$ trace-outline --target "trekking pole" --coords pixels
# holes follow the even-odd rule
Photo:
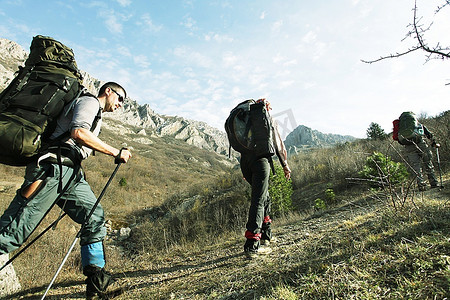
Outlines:
[[[436,153],[438,165],[439,172],[440,178],[440,189],[444,188],[442,178],[442,174],[440,160],[438,148],[439,148],[439,144],[436,144]]]
[[[57,277],[67,259],[74,247],[76,243],[80,237],[82,232],[88,221],[94,212],[109,185],[116,174],[119,168],[122,163],[118,162],[116,167],[106,184],[96,201],[90,212],[86,218],[80,229],[77,234],[73,242],[64,258],[56,272],[53,277],[44,294],[41,299],[42,300],[46,297],[47,294]],[[117,158],[116,161],[117,163]]]
[[[22,253],[26,250],[43,235],[51,228],[59,222],[66,214],[67,213],[65,213],[61,215],[51,224],[43,231],[37,236],[29,243],[16,254],[5,263],[0,269],[0,271],[2,270],[11,263]]]

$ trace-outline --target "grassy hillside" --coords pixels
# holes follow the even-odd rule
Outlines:
[[[194,147],[175,139],[169,138],[152,138],[152,144],[144,145],[133,142],[134,135],[120,136],[104,128],[100,137],[107,142],[118,147],[125,144],[133,149],[133,157],[128,164],[123,164],[101,202],[105,210],[106,218],[112,222],[112,230],[136,224],[136,217],[149,208],[162,204],[168,197],[184,193],[195,185],[200,185],[226,173],[229,169],[224,162],[226,158],[211,152]],[[51,230],[15,261],[14,265],[24,289],[49,282],[73,240],[79,227],[67,217],[60,222],[55,230]],[[87,179],[96,195],[99,195],[113,171],[115,166],[113,159],[102,154],[98,154],[82,163]],[[9,204],[23,180],[24,168],[4,166],[0,164],[0,211],[3,212]],[[79,273],[79,246],[77,245],[67,263],[67,267],[75,273]],[[39,233],[58,217],[59,210],[54,208],[35,232]],[[60,277],[69,276],[70,271]]]
[[[293,212],[274,218],[275,241],[272,254],[257,261],[247,261],[243,255],[243,234],[248,206],[249,186],[243,180],[239,170],[226,167],[218,156],[172,139],[154,139],[153,144],[143,145],[131,142],[132,137],[119,137],[108,131],[102,133],[104,139],[116,145],[124,142],[135,148],[133,159],[121,168],[114,183],[102,201],[108,218],[113,220],[113,229],[130,226],[133,234],[123,242],[111,231],[106,242],[109,269],[120,279],[129,283],[130,290],[116,299],[345,299],[443,299],[450,294],[450,235],[449,141],[449,112],[438,117],[423,120],[434,133],[440,144],[441,164],[445,189],[435,189],[422,193],[412,190],[407,192],[400,187],[390,191],[371,187],[362,181],[355,181],[367,158],[373,151],[379,151],[402,162],[402,148],[389,139],[378,141],[361,141],[301,154],[290,159],[294,183]],[[15,298],[33,299],[42,294],[62,259],[78,228],[67,218],[55,230],[48,233],[14,263],[24,289]],[[83,289],[78,250],[74,249],[48,299],[83,299]],[[114,169],[111,159],[99,154],[85,163],[88,179],[97,195]],[[0,166],[0,210],[8,204],[22,175],[21,170]],[[56,210],[45,220],[46,225],[56,218]],[[316,199],[322,199],[325,207],[317,207]],[[326,197],[330,188],[336,197]]]

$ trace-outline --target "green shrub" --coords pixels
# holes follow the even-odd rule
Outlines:
[[[316,198],[314,202],[314,208],[317,210],[321,210],[326,209],[326,205],[325,201],[320,198]]]
[[[408,178],[409,175],[405,166],[401,163],[392,161],[390,157],[379,152],[375,152],[366,159],[366,163],[363,168],[364,169],[358,173],[363,178],[368,180],[375,185],[382,186],[386,184],[395,184],[405,182]]]
[[[127,185],[127,181],[126,178],[122,177],[119,182],[119,186],[124,187],[128,186]]]
[[[332,203],[335,201],[336,196],[333,189],[332,188],[328,188],[327,190],[326,188],[325,195],[327,202]]]
[[[292,201],[291,197],[293,192],[292,181],[285,178],[283,169],[277,165],[275,168],[275,175],[272,174],[270,177],[269,194],[271,198],[272,204],[272,209],[271,214],[274,216],[279,216],[284,214],[292,210]]]

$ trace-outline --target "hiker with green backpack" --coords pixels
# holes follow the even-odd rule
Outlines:
[[[438,181],[435,174],[432,159],[432,152],[424,137],[431,141],[431,147],[438,148],[439,144],[435,140],[432,133],[422,124],[418,120],[416,116],[413,112],[403,112],[397,120],[394,120],[394,131],[393,138],[405,147],[405,153],[408,160],[410,170],[416,178],[419,191],[424,191],[427,189],[427,185],[424,179],[423,171],[427,176],[431,188],[435,188],[439,187]]]
[[[289,180],[291,171],[287,163],[287,152],[277,128],[277,124],[270,116],[269,111],[272,109],[270,103],[265,99],[260,99],[256,101],[251,99],[240,103],[236,108],[232,110],[225,124],[225,128],[230,144],[233,149],[241,153],[240,164],[241,170],[245,179],[251,186],[251,200],[245,234],[246,241],[244,245],[244,253],[248,259],[252,259],[261,254],[267,254],[271,252],[270,243],[272,236],[271,228],[272,222],[270,215],[271,200],[268,192],[270,171],[274,171],[272,156],[277,155],[286,179]]]
[[[125,88],[114,82],[109,82],[100,87],[97,97],[78,87],[77,80],[71,80],[71,71],[76,69],[71,51],[57,41],[47,37],[37,36],[32,42],[38,44],[39,59],[34,63],[30,63],[35,53],[33,46],[25,67],[1,95],[2,105],[0,112],[0,129],[7,126],[10,130],[0,131],[0,146],[3,151],[8,151],[8,159],[0,162],[12,165],[22,165],[26,161],[25,179],[13,200],[0,218],[0,255],[10,253],[20,247],[34,231],[56,203],[75,223],[83,224],[80,239],[83,272],[86,276],[86,299],[96,299],[102,297],[114,283],[112,276],[104,270],[105,256],[103,246],[106,231],[103,207],[97,203],[97,199],[86,180],[80,163],[95,151],[114,157],[117,163],[126,163],[131,157],[130,151],[124,148],[118,149],[102,141],[98,136],[100,131],[102,112],[112,112],[121,107],[126,96]],[[15,134],[21,134],[26,130],[35,135],[30,146],[37,146],[25,154],[9,147],[8,141],[11,128],[19,128]],[[73,90],[63,85],[68,85],[78,92],[68,95],[66,91]],[[59,72],[64,73],[60,85],[58,80]],[[75,67],[70,69],[66,62]]]

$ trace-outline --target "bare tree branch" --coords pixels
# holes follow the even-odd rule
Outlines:
[[[413,27],[406,35],[402,40],[403,41],[409,38],[417,39],[417,45],[410,48],[403,52],[398,52],[394,54],[390,54],[373,60],[361,60],[362,62],[370,64],[383,60],[393,58],[397,58],[418,50],[422,50],[426,52],[426,58],[425,63],[433,59],[442,59],[442,60],[450,58],[450,47],[442,47],[439,42],[434,47],[430,47],[425,40],[425,33],[431,29],[433,22],[431,23],[425,28],[423,24],[420,24],[422,18],[418,18],[417,13],[418,13],[417,2],[415,0],[413,19],[413,23],[408,25],[407,27]],[[435,10],[435,15],[440,12],[444,8],[450,5],[450,0],[443,0],[446,2]]]
[[[450,6],[450,0],[445,0],[446,3],[441,6],[438,6],[437,10],[434,12],[437,13],[441,10],[446,6]]]
[[[378,62],[385,59],[392,58],[400,57],[404,55],[406,55],[417,50],[420,50],[421,48],[420,46],[416,46],[416,47],[406,50],[405,52],[393,54],[389,54],[388,56],[383,56],[377,59],[373,60],[365,61],[367,60],[361,60],[362,62],[370,64],[377,62]]]

